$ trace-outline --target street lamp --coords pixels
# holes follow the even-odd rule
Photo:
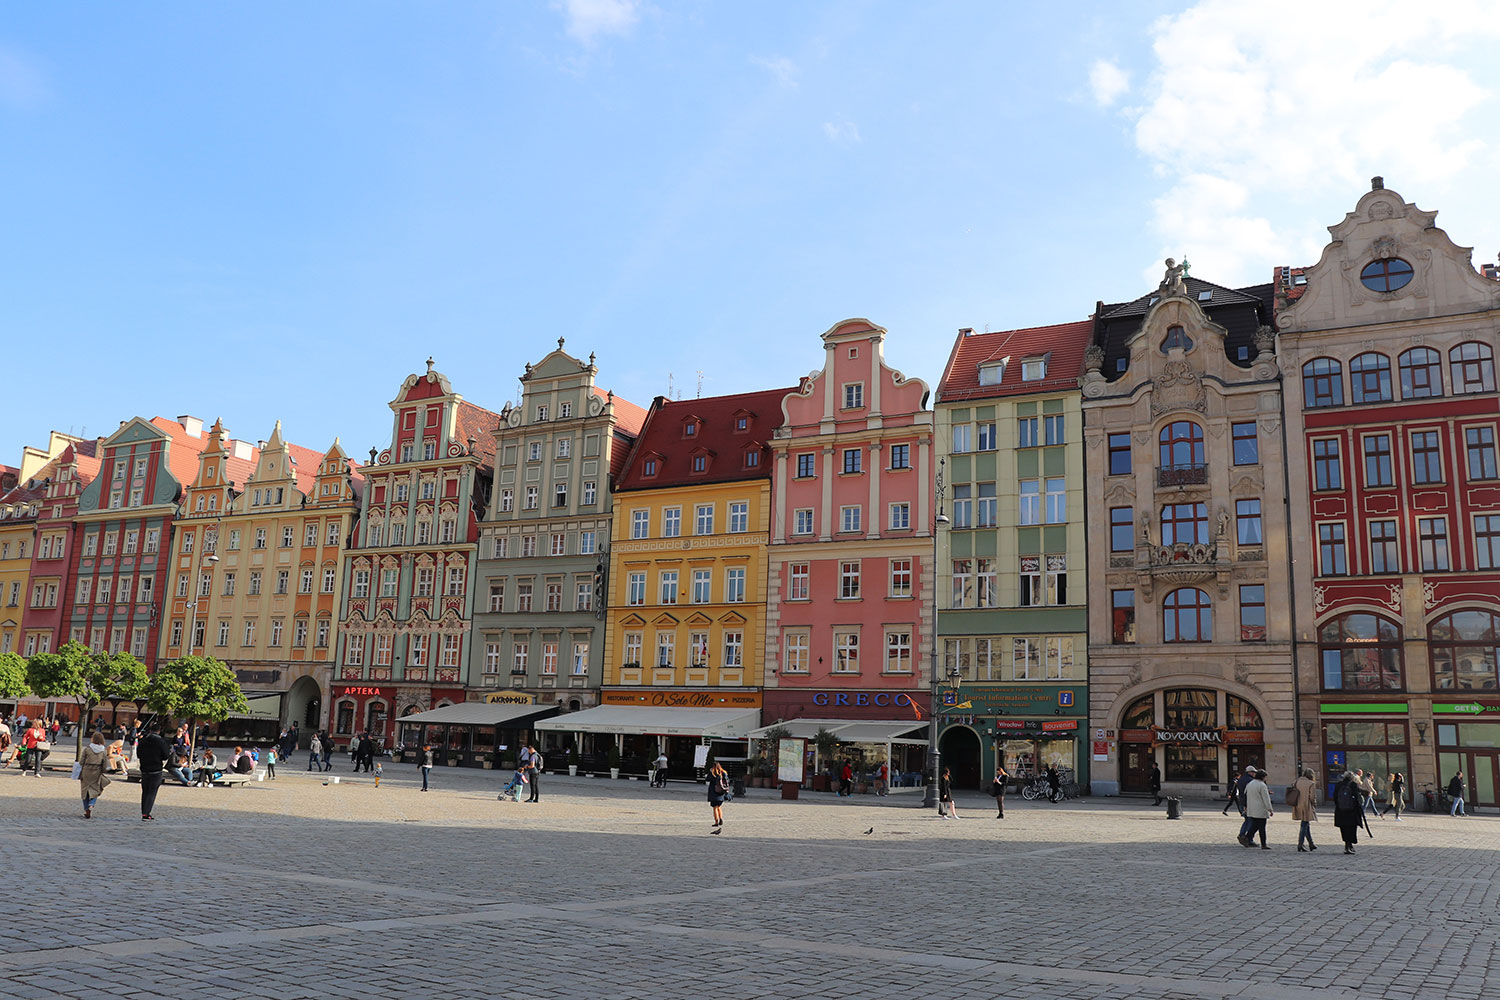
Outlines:
[[[933,606],[930,632],[931,656],[930,707],[929,713],[928,769],[921,809],[931,809],[937,805],[939,762],[937,713],[940,699],[937,632],[938,608],[939,552],[938,539],[939,527],[949,523],[949,519],[944,511],[943,502],[945,495],[945,458],[940,458],[934,485],[934,495],[937,505],[932,534],[933,538]]]
[[[203,597],[201,581],[193,581],[198,591],[193,600],[185,605],[191,612],[186,639],[187,643],[187,655],[192,655],[194,646],[194,635],[196,627],[197,607]],[[213,553],[203,558],[199,564],[206,563],[211,566],[219,561],[219,557]]]

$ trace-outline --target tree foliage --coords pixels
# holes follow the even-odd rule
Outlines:
[[[27,664],[25,659],[13,652],[0,653],[0,699],[18,701],[31,693],[27,680]]]
[[[86,665],[93,655],[89,648],[78,643],[70,641],[54,652],[34,655],[27,662],[27,683],[33,692],[42,700],[72,699],[82,704],[88,690],[88,684],[85,678]]]
[[[232,712],[245,712],[249,708],[234,673],[222,662],[210,656],[189,655],[159,666],[151,677],[146,697],[151,710],[161,714],[192,720],[223,721]]]

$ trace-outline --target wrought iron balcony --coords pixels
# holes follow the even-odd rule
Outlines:
[[[1157,487],[1175,487],[1206,484],[1207,478],[1207,465],[1199,463],[1167,466],[1158,468],[1157,473]]]

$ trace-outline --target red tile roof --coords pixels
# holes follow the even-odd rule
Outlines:
[[[783,420],[781,402],[796,386],[779,389],[671,402],[660,395],[653,401],[640,434],[615,487],[616,492],[768,478],[771,474],[769,449],[766,443]],[[704,452],[710,456],[706,473],[692,473],[692,456]],[[648,478],[641,474],[646,457],[656,457],[660,464],[657,474]],[[761,454],[758,466],[746,467],[743,456],[753,448]],[[699,420],[698,432],[689,438],[683,431],[689,417]],[[735,431],[735,415],[743,412],[749,421],[746,431]]]
[[[647,416],[646,410],[620,396],[612,396],[615,411],[617,428],[633,436],[638,436]],[[593,391],[599,397],[607,401],[611,401],[611,394],[606,390],[595,387]]]
[[[458,404],[455,425],[455,440],[466,445],[471,436],[476,439],[475,450],[481,457],[481,468],[493,470],[496,447],[494,432],[498,427],[501,419],[499,414],[464,400]]]
[[[955,343],[938,388],[937,400],[941,402],[1077,389],[1083,366],[1083,356],[1093,328],[1092,319],[1076,322],[1016,330],[981,333],[961,333]],[[1036,381],[1022,381],[1022,361],[1047,355],[1046,378]],[[982,364],[1008,359],[999,384],[979,385],[979,369]]]

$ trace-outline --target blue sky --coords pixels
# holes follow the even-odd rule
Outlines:
[[[843,317],[866,316],[889,329],[888,361],[935,384],[957,327],[1001,329],[1086,318],[1097,300],[1130,299],[1155,283],[1163,256],[1188,254],[1198,276],[1233,285],[1267,280],[1274,264],[1311,262],[1376,172],[1487,261],[1500,246],[1493,191],[1500,120],[1488,65],[1500,28],[1477,4],[1233,3],[1102,5],[860,2],[741,4],[568,0],[556,3],[12,4],[0,26],[0,177],[5,192],[0,267],[5,406],[0,463],[56,428],[105,435],[130,415],[222,417],[236,437],[262,439],[279,418],[289,439],[321,450],[337,435],[356,457],[388,440],[390,397],[430,354],[468,400],[497,409],[516,395],[516,374],[566,336],[569,351],[598,354],[602,384],[643,405],[669,385],[713,395],[786,384],[822,363],[818,335]]]

